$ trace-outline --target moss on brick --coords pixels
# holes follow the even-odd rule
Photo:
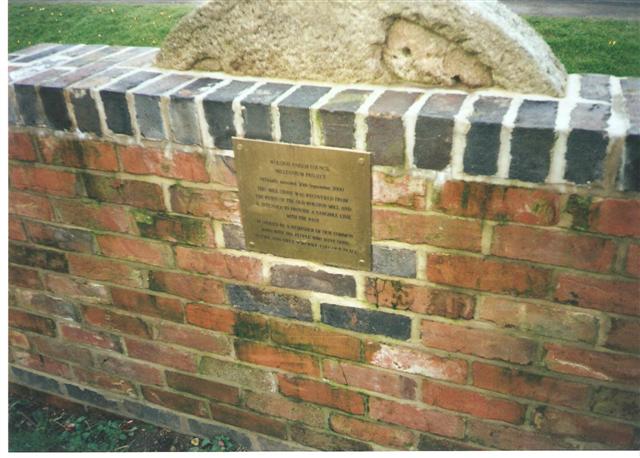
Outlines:
[[[589,213],[592,201],[592,196],[580,196],[575,194],[570,196],[565,211],[573,216],[572,228],[578,230],[588,230],[589,226]]]

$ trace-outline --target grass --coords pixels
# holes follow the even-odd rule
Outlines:
[[[167,5],[145,6],[111,5],[107,3],[99,5],[58,4],[54,5],[35,4],[27,5],[9,5],[9,51],[15,50],[41,42],[101,44],[141,46],[159,46],[167,33],[193,7],[186,5]],[[635,21],[625,21],[570,18],[528,17],[528,21],[545,39],[570,73],[601,73],[622,76],[640,76],[640,24]]]

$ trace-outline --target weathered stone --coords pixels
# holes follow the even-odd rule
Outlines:
[[[182,20],[169,35],[158,55],[157,62],[160,66],[181,69],[200,69],[247,75],[312,80],[327,80],[344,83],[363,82],[381,84],[408,82],[426,85],[477,87],[495,86],[517,91],[558,95],[563,92],[566,76],[563,66],[536,32],[514,13],[496,1],[416,2],[410,0],[370,2],[337,1],[320,5],[305,1],[249,0],[214,0],[205,4]]]

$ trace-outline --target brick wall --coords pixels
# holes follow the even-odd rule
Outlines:
[[[197,435],[227,434],[246,448],[263,450],[306,449],[338,450],[563,449],[638,449],[640,418],[640,316],[640,80],[572,74],[567,97],[561,99],[490,92],[473,94],[400,88],[336,87],[161,70],[150,67],[154,49],[90,46],[42,45],[10,55],[9,300],[10,379],[18,384]],[[347,270],[245,250],[230,140],[233,135],[287,142],[365,149],[373,153],[373,271]]]

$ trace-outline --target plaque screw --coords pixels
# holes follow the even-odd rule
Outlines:
[[[255,242],[251,241],[250,240],[249,245],[253,247],[254,245],[255,247]]]
[[[365,260],[364,259],[360,259],[359,262],[359,263],[363,265],[365,264]]]
[[[364,158],[360,158],[359,157],[358,162],[360,165],[364,165],[365,164],[365,160]],[[363,260],[362,262],[364,262]]]

